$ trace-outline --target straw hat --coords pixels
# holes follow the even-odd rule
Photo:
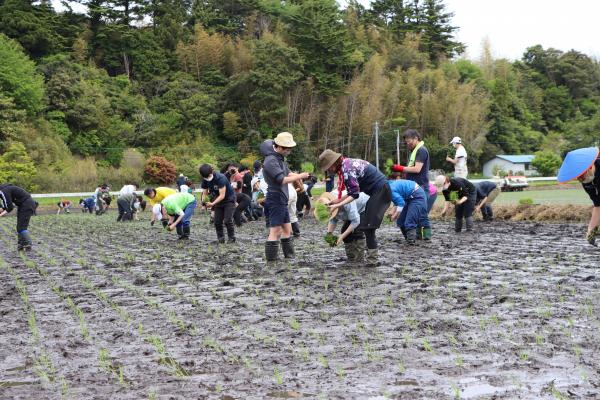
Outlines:
[[[342,158],[342,154],[335,152],[334,151],[330,149],[326,149],[320,154],[319,159],[319,168],[324,171],[329,169],[341,156]]]
[[[277,145],[282,147],[291,148],[296,146],[297,145],[295,141],[293,140],[293,136],[291,133],[287,132],[281,132],[275,137],[274,142]]]
[[[323,204],[327,206],[328,205],[336,199],[336,196],[329,192],[324,192],[326,193],[321,194],[319,198],[315,202]],[[330,209],[330,213],[329,218],[333,218],[338,215],[339,209],[340,208],[337,208],[332,211]],[[315,210],[313,212],[315,219],[319,220],[316,207],[315,206]]]

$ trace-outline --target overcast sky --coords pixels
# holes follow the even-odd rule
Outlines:
[[[519,59],[527,47],[540,43],[545,48],[552,47],[565,51],[574,49],[600,59],[600,24],[597,19],[600,14],[600,1],[594,0],[444,0],[448,10],[455,13],[453,25],[458,26],[457,39],[467,45],[467,58],[477,59],[481,52],[481,45],[484,38],[488,36],[494,57],[505,57],[511,59]],[[60,9],[59,0],[52,0],[56,7]],[[369,0],[360,0],[365,5],[369,5]],[[345,4],[345,0],[338,0],[341,4]]]

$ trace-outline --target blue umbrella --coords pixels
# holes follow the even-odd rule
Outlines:
[[[598,157],[600,149],[595,147],[590,147],[588,148],[583,148],[571,151],[567,154],[559,171],[557,178],[559,182],[563,183],[577,178],[590,168]]]

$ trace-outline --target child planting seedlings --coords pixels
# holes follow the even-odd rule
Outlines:
[[[592,201],[593,205],[592,213],[588,224],[586,236],[588,242],[594,246],[598,245],[597,240],[600,236],[600,160],[599,156],[600,150],[596,147],[592,147],[573,150],[567,154],[559,171],[557,178],[559,182],[564,183],[576,179],[580,182]]]
[[[443,217],[446,213],[451,202],[455,205],[455,232],[458,233],[462,231],[463,221],[463,217],[466,222],[466,229],[468,232],[473,230],[473,213],[476,201],[476,190],[474,184],[463,178],[449,178],[448,176],[438,175],[435,180],[438,191],[442,191],[445,199],[445,203],[442,212]]]
[[[191,194],[182,192],[171,195],[165,198],[161,203],[169,217],[167,229],[170,230],[176,229],[178,235],[180,240],[189,239],[190,234],[191,220],[197,204],[195,196]]]
[[[389,182],[392,195],[392,201],[394,205],[390,216],[392,220],[396,220],[399,227],[408,244],[415,245],[417,237],[417,228],[422,231],[420,236],[426,240],[430,240],[432,235],[430,223],[427,210],[427,198],[423,189],[414,181],[400,179],[399,173],[394,173]]]
[[[290,196],[289,190],[289,184],[297,180],[307,178],[309,173],[291,173],[285,158],[296,145],[290,132],[280,132],[274,140],[266,140],[260,147],[261,154],[265,157],[262,171],[264,180],[268,186],[264,205],[265,215],[269,225],[269,234],[265,244],[265,258],[267,262],[275,262],[278,258],[280,240],[283,253],[285,258],[291,258],[295,256],[293,241],[291,236],[292,230],[288,205]]]
[[[217,235],[218,243],[225,243],[224,232],[223,225],[227,228],[228,242],[233,244],[236,240],[235,235],[234,221],[233,218],[236,206],[236,197],[233,188],[225,175],[214,171],[213,167],[208,164],[204,164],[199,167],[199,172],[203,179],[201,186],[203,191],[201,195],[201,205],[211,208],[214,213],[214,223]],[[205,198],[210,200],[205,202]]]
[[[324,171],[338,175],[338,196],[329,207],[333,209],[341,207],[358,199],[361,192],[370,196],[365,209],[360,228],[366,236],[367,252],[367,265],[375,267],[378,263],[378,246],[376,238],[376,231],[380,226],[391,199],[390,187],[384,175],[366,160],[346,158],[341,154],[327,148],[319,157],[319,167]],[[346,194],[342,194],[344,190],[348,190]]]
[[[349,265],[364,263],[364,258],[366,246],[364,233],[356,228],[360,227],[361,214],[365,211],[369,196],[364,193],[360,193],[359,197],[354,201],[341,207],[336,208],[332,210],[328,207],[337,197],[337,191],[323,193],[317,201],[314,213],[316,219],[320,222],[327,222],[328,224],[325,240],[332,247],[344,243],[344,247]],[[341,233],[339,237],[333,234],[339,222],[342,222]]]
[[[30,194],[22,188],[11,184],[2,184],[0,187],[0,217],[4,217],[13,210],[15,205],[17,208],[17,223],[16,228],[18,236],[18,240],[17,251],[29,251],[32,247],[32,241],[28,229],[29,223],[31,218],[35,213],[38,204],[33,200]]]

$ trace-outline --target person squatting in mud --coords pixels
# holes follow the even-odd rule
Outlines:
[[[64,199],[61,199],[57,204],[58,209],[57,210],[57,214],[55,215],[59,215],[63,210],[66,214],[69,214],[72,206],[72,202],[68,200]]]
[[[30,194],[21,187],[10,184],[2,184],[0,187],[0,217],[5,216],[13,210],[16,205],[17,209],[17,223],[16,227],[18,238],[17,251],[29,251],[32,247],[32,241],[28,229],[31,217],[35,215],[37,204],[32,198]]]
[[[390,219],[396,222],[408,244],[415,245],[418,236],[425,240],[430,240],[432,236],[432,232],[428,214],[425,190],[414,181],[408,180],[400,179],[400,173],[394,172],[390,178],[389,184],[392,196],[392,201],[393,205],[390,215]],[[422,231],[417,236],[417,230]]]
[[[562,183],[575,179],[582,183],[583,188],[589,196],[593,204],[592,214],[587,229],[586,238],[589,243],[594,246],[598,246],[600,235],[600,149],[596,147],[591,147],[574,150],[568,153],[565,158],[557,176],[557,180]]]
[[[168,218],[164,218],[162,212],[162,208],[160,204],[165,198],[178,192],[174,189],[166,187],[149,187],[144,190],[144,195],[148,198],[153,211],[150,223],[152,227],[157,220],[161,220],[164,228],[168,225]]]
[[[191,219],[194,214],[197,203],[195,196],[186,192],[179,192],[168,196],[161,202],[164,211],[169,217],[167,229],[170,230],[176,229],[179,240],[189,239],[191,228]]]
[[[465,178],[449,178],[448,176],[440,175],[436,177],[435,183],[438,189],[442,191],[445,199],[445,203],[441,215],[444,216],[448,210],[450,202],[455,205],[455,233],[461,233],[463,224],[463,218],[465,219],[467,233],[473,230],[473,213],[475,206],[477,196],[475,186]]]
[[[493,212],[491,204],[492,204],[500,192],[500,190],[494,182],[488,181],[483,181],[475,184],[477,194],[475,212],[481,211],[482,215],[484,221],[489,222],[493,220]]]
[[[327,231],[327,235],[332,235],[336,228],[338,223],[342,221],[341,233],[334,245],[339,245],[343,242],[347,260],[349,265],[362,264],[364,261],[366,246],[364,233],[358,229],[360,225],[361,217],[365,210],[369,197],[366,193],[359,193],[359,197],[356,200],[335,209],[329,209],[329,217]],[[331,192],[326,192],[321,195],[317,202],[328,206],[337,199],[339,193],[335,190]],[[319,216],[316,207],[314,213],[316,219],[319,220]]]
[[[367,251],[366,261],[368,266],[376,266],[378,262],[378,246],[376,238],[376,231],[380,226],[386,211],[391,201],[391,191],[386,177],[375,167],[365,160],[348,158],[330,149],[326,149],[319,155],[319,166],[321,170],[338,175],[338,196],[329,207],[333,209],[341,207],[354,201],[359,198],[361,192],[370,196],[361,219],[361,224],[359,229],[363,231],[366,237]],[[347,191],[345,195],[343,190]]]
[[[310,175],[306,173],[292,173],[285,159],[296,145],[290,132],[281,132],[272,140],[265,140],[260,147],[260,152],[265,157],[262,171],[264,180],[267,185],[266,198],[264,202],[264,213],[268,223],[269,233],[265,245],[265,258],[267,262],[277,262],[280,242],[285,259],[295,257],[293,240],[289,201],[290,193],[289,184],[295,181],[305,179]],[[295,203],[293,204],[293,212],[295,217]],[[292,187],[292,194],[295,195],[295,191]]]
[[[232,243],[236,242],[234,222],[233,218],[236,206],[236,196],[232,186],[227,178],[224,174],[214,171],[213,167],[208,164],[204,164],[199,167],[199,172],[203,180],[201,184],[202,193],[200,198],[202,206],[212,210],[214,214],[213,220],[217,236],[218,243],[225,243],[224,230],[223,226],[225,225],[228,237],[228,242]]]

